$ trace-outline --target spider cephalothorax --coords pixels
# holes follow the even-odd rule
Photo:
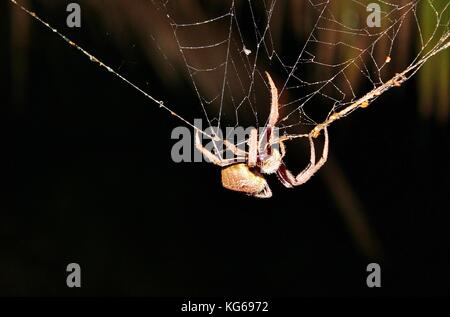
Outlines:
[[[301,185],[308,181],[322,166],[327,161],[329,142],[327,128],[324,126],[325,141],[322,156],[316,163],[314,144],[312,136],[309,136],[310,150],[310,164],[301,172],[296,177],[287,169],[282,159],[286,153],[284,141],[290,137],[276,138],[274,131],[279,115],[278,91],[270,75],[266,72],[269,84],[271,95],[271,110],[269,116],[268,122],[263,130],[264,132],[262,136],[258,134],[256,129],[252,129],[248,141],[248,152],[223,139],[224,145],[237,157],[232,160],[225,160],[215,155],[203,146],[197,129],[195,143],[197,148],[208,160],[217,165],[222,167],[222,185],[226,188],[235,191],[242,192],[255,197],[264,198],[268,198],[272,196],[272,192],[263,175],[276,173],[281,183],[288,188]],[[261,148],[262,141],[267,141],[265,146]],[[235,163],[242,161],[246,163]]]

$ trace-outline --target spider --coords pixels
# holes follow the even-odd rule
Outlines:
[[[266,72],[270,90],[271,98],[271,108],[267,124],[264,128],[265,136],[268,140],[266,148],[261,153],[259,144],[260,140],[260,136],[255,128],[251,129],[249,137],[247,141],[248,147],[248,152],[239,148],[227,140],[223,140],[224,144],[236,157],[234,160],[220,158],[214,154],[203,146],[199,134],[199,130],[196,131],[195,140],[195,146],[210,162],[221,167],[221,178],[223,187],[230,190],[244,193],[250,196],[261,198],[271,198],[272,192],[263,175],[276,173],[280,181],[285,187],[290,188],[304,184],[323,166],[327,159],[329,142],[327,128],[324,126],[324,134],[325,138],[323,150],[321,158],[316,162],[314,143],[312,134],[309,135],[310,151],[310,161],[308,166],[296,176],[289,171],[283,161],[286,154],[286,149],[283,141],[290,139],[289,136],[281,138],[275,139],[273,130],[276,126],[279,116],[278,91],[269,73]],[[236,163],[242,160],[246,163]]]

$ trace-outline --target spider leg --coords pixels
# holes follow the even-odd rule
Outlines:
[[[295,177],[296,179],[301,177],[301,175],[302,175],[309,172],[309,171],[315,164],[316,158],[315,147],[313,139],[310,135],[309,137],[310,149],[310,160],[306,168]]]
[[[225,159],[221,158],[221,161],[226,162],[227,166],[228,165],[232,163],[244,161],[247,156],[247,152],[246,151],[241,149],[237,146],[231,142],[226,139],[222,139],[218,137],[216,137],[212,140],[217,142],[222,141],[225,146],[236,156],[235,158]],[[202,146],[202,149],[209,152],[217,158],[217,156],[213,154]],[[196,144],[201,144],[201,142],[199,138],[197,143],[196,141]],[[206,155],[202,150],[200,150],[202,153]],[[199,132],[200,131],[197,131],[197,137]]]
[[[284,186],[288,188],[291,188],[295,185],[292,183],[295,183],[295,178],[287,168],[285,164],[283,163],[282,162],[276,174],[279,180]]]
[[[224,160],[224,159],[218,157],[210,151],[203,146],[201,140],[199,133],[200,134],[199,130],[197,130],[195,134],[195,143],[196,149],[202,153],[208,160],[214,164],[219,166],[222,167],[232,164],[236,162],[236,159],[228,159]]]
[[[252,167],[256,166],[257,162],[258,148],[258,139],[257,130],[253,128],[250,132],[250,136],[248,140],[249,153],[248,154],[248,167]]]
[[[322,155],[318,162],[310,169],[309,176],[305,177],[305,176],[300,177],[300,175],[296,177],[297,181],[302,181],[302,179],[306,178],[302,183],[306,182],[309,178],[315,174],[325,163],[327,161],[329,149],[329,139],[327,127],[324,128],[324,133],[325,139],[323,148]]]
[[[292,188],[293,186],[293,182],[295,182],[295,178],[287,168],[284,162],[282,160],[279,168],[276,174],[279,180],[284,186],[288,188]],[[279,142],[281,153],[281,160],[286,154],[286,149],[283,141]]]
[[[270,112],[267,124],[264,131],[260,137],[259,143],[260,149],[262,144],[264,144],[268,155],[271,155],[273,142],[274,140],[274,135],[273,130],[279,118],[278,90],[273,80],[268,72],[265,72],[268,80],[270,90],[271,98],[271,105]],[[265,144],[262,142],[266,142]]]
[[[226,147],[235,155],[239,157],[243,157],[245,158],[247,154],[247,152],[241,149],[237,146],[233,144],[233,143],[229,141],[224,139],[223,142]]]
[[[286,155],[286,148],[283,141],[280,140],[278,144],[279,144],[281,152],[281,159],[285,157],[284,156]]]
[[[301,185],[305,183],[323,166],[327,159],[328,158],[329,140],[327,128],[325,126],[324,131],[325,138],[324,145],[322,155],[318,162],[314,163],[311,159],[312,164],[307,167],[304,171],[297,175],[295,179],[296,179],[295,186],[297,186]],[[314,158],[315,160],[315,156],[314,154]],[[313,141],[312,144],[314,144]]]
[[[271,97],[271,108],[267,126],[275,126],[278,120],[279,116],[278,92],[278,90],[269,73],[265,72],[269,82]]]
[[[325,126],[324,131],[325,138],[323,151],[321,157],[317,163],[315,161],[315,154],[314,143],[311,136],[310,139],[310,146],[311,150],[310,155],[310,162],[308,166],[301,172],[295,177],[292,174],[289,170],[288,171],[283,163],[277,173],[278,177],[284,186],[288,187],[297,186],[301,185],[305,183],[323,166],[326,161],[328,157],[329,142],[329,138],[327,129]]]

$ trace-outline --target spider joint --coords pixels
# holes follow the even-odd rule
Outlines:
[[[369,101],[367,100],[363,101],[359,106],[361,108],[367,108],[369,105]]]
[[[392,81],[393,85],[393,86],[398,87],[400,87],[403,82],[407,80],[406,76],[403,74],[401,74],[397,73],[393,79]]]
[[[323,124],[321,124],[317,125],[310,133],[310,136],[314,138],[317,138],[320,134],[320,133],[324,126]]]

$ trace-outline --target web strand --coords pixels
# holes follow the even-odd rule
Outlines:
[[[329,0],[322,1],[316,0],[301,1],[304,11],[298,13],[309,20],[310,31],[305,32],[305,40],[302,44],[293,42],[296,53],[290,55],[281,53],[274,38],[274,27],[279,24],[284,3],[275,0],[253,1],[228,0],[216,6],[220,9],[211,12],[205,11],[197,16],[185,16],[172,0],[162,1],[152,0],[153,5],[164,12],[167,23],[170,27],[185,69],[204,118],[210,127],[223,128],[229,126],[252,125],[264,127],[267,123],[267,113],[270,107],[268,96],[269,89],[263,72],[269,71],[279,87],[280,117],[276,130],[286,133],[282,138],[288,140],[307,135],[303,132],[306,126],[309,135],[317,137],[322,129],[347,116],[358,108],[365,108],[385,92],[394,87],[398,87],[410,78],[432,57],[450,46],[449,29],[449,3],[440,7],[432,0],[402,1],[400,5],[387,1],[373,1],[353,0],[345,3],[350,9],[343,11],[340,6],[341,2]],[[165,103],[142,89],[130,80],[72,41],[37,15],[14,0],[9,1],[78,50],[91,61],[112,74],[193,129],[198,129],[192,122],[173,110],[171,102]],[[406,28],[413,28],[419,43],[417,52],[402,69],[393,69],[391,60],[396,58],[400,47],[399,38]],[[381,7],[382,27],[372,28],[366,25],[367,4],[377,2]],[[430,10],[435,18],[434,26],[425,30],[419,14],[419,10]],[[215,135],[200,131],[214,142],[216,153],[223,153]],[[163,50],[152,35],[158,51]],[[349,18],[344,13],[354,15]]]

